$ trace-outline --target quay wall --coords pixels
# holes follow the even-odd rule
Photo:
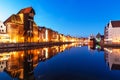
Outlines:
[[[28,47],[40,47],[44,46],[44,47],[48,46],[49,47],[50,46],[59,45],[73,43],[71,42],[42,42],[36,43],[32,42],[34,43],[30,42],[32,43],[0,43],[0,49],[7,48],[15,48]]]
[[[120,47],[120,44],[103,44],[104,47]]]

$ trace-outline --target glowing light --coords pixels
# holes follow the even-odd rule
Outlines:
[[[2,54],[0,54],[0,58],[1,56],[0,60],[8,60],[10,58],[10,54],[6,53]]]
[[[16,55],[16,52],[13,52],[13,55]]]
[[[37,55],[38,54],[41,52],[37,51]]]
[[[104,48],[104,50],[109,51],[107,52],[112,53],[112,50],[108,49],[109,48]]]
[[[48,30],[46,28],[46,33],[45,31],[46,37],[46,41],[48,41]]]
[[[46,54],[45,52],[45,57],[48,58],[48,48],[45,48]]]
[[[24,37],[21,37],[21,39],[24,39]]]
[[[16,40],[11,41],[14,43],[16,43]]]

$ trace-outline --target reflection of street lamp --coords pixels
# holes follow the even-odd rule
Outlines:
[[[25,42],[23,41],[24,39],[24,37],[21,37],[21,42]]]
[[[12,42],[15,43],[16,43],[16,42],[15,38]]]

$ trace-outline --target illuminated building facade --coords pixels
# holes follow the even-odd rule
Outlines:
[[[42,42],[59,42],[59,36],[58,32],[54,31],[51,29],[44,27],[39,27],[39,33],[38,31],[39,35],[39,41]]]
[[[24,37],[24,42],[33,42],[33,28],[34,18],[35,12],[33,8],[32,7],[28,7],[28,8],[21,9],[18,13],[18,16],[19,14],[23,23],[23,28],[24,26],[23,30],[24,28],[24,35],[25,39]]]
[[[21,10],[16,14],[11,15],[4,23],[7,27],[7,32],[10,37],[10,42],[16,43],[17,42],[35,42],[36,40],[37,39],[33,39],[37,36],[38,38],[38,29],[36,28],[38,28],[34,21],[34,17],[35,13],[33,9],[34,8],[29,7],[27,8],[25,8]],[[37,34],[36,32],[37,30]]]
[[[23,38],[22,40],[24,32],[23,25],[22,21],[19,15],[16,15],[14,14],[12,15],[4,22],[7,28],[7,33],[10,37],[10,42],[16,43],[17,42],[24,42]]]
[[[105,39],[104,40],[106,44],[120,44],[120,21],[110,21],[105,28],[104,33]]]
[[[59,35],[57,31],[53,31],[52,29],[52,36],[51,41],[54,42],[59,42]]]
[[[37,25],[34,20],[35,11],[34,10],[32,7],[30,7],[22,9],[16,14],[11,15],[8,19],[4,21],[5,26],[4,27],[6,26],[6,28],[4,28],[4,32],[8,35],[9,39],[8,42],[11,43],[25,43],[29,42],[27,43],[32,42],[72,42],[79,41],[79,39],[74,37],[68,36],[62,35],[64,34],[59,34],[58,32],[53,30],[49,28],[38,26]],[[0,30],[2,29],[1,27]]]
[[[39,25],[39,41],[42,42],[47,42],[48,40],[48,32],[47,28],[43,27],[40,27]]]

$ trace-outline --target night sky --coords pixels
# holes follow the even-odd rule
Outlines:
[[[120,0],[1,0],[0,3],[0,20],[3,21],[4,21],[13,14],[16,14],[20,9],[28,7],[33,7],[36,13],[35,18],[35,22],[40,26],[45,26],[59,32],[60,33],[64,33],[62,34],[68,35],[80,37],[87,37],[91,34],[92,34],[96,35],[99,31],[102,35],[104,32],[104,28],[107,23],[111,20],[120,20]]]

